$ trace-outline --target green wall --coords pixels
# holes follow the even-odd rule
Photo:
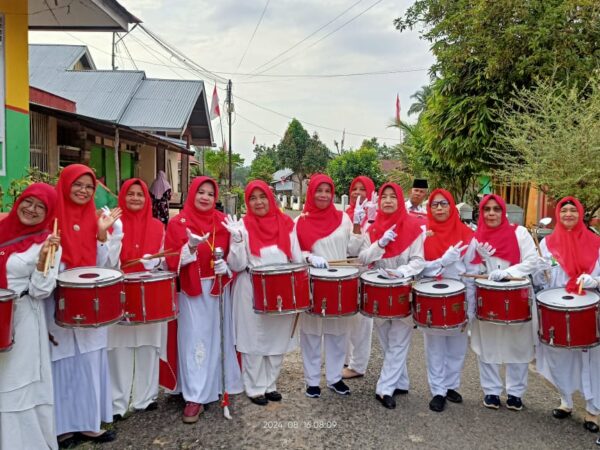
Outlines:
[[[5,143],[4,141],[6,160],[6,176],[0,176],[0,184],[5,195],[5,210],[7,200],[6,193],[11,181],[17,178],[21,178],[26,174],[30,164],[30,157],[29,150],[30,146],[29,123],[29,115],[21,112],[14,111],[10,109],[5,109]],[[2,161],[0,161],[0,168],[2,165]]]

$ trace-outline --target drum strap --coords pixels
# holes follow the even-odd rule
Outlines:
[[[42,230],[37,232],[22,235],[16,238],[6,242],[0,243],[0,248],[15,244],[31,237],[34,236],[47,232],[46,230]]]

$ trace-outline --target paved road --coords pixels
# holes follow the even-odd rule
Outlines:
[[[265,407],[255,406],[242,395],[233,399],[233,421],[224,420],[220,407],[213,403],[195,426],[181,423],[182,399],[161,397],[158,411],[138,413],[115,426],[119,434],[118,441],[97,448],[115,449],[165,448],[170,449],[213,448],[281,448],[424,449],[498,449],[516,448],[537,449],[595,449],[596,436],[583,429],[581,399],[573,418],[559,421],[551,417],[550,410],[558,404],[558,397],[554,389],[535,373],[530,373],[529,389],[524,400],[526,408],[518,413],[503,408],[494,411],[483,408],[475,356],[469,352],[466,364],[461,391],[465,400],[462,405],[449,404],[443,413],[433,413],[427,408],[430,395],[427,386],[422,335],[415,331],[409,359],[411,390],[408,395],[397,398],[398,407],[394,410],[386,410],[374,398],[374,389],[382,361],[379,345],[375,337],[371,362],[366,377],[351,381],[352,395],[345,398],[325,389],[320,399],[305,398],[300,353],[295,352],[287,356],[278,386],[284,397],[282,404],[272,403]]]

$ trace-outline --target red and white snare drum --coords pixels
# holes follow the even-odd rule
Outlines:
[[[310,278],[312,297],[312,306],[308,311],[310,314],[330,317],[338,317],[354,315],[358,312],[359,300],[359,269],[351,267],[335,267],[330,268],[310,268]]]
[[[564,288],[555,288],[538,292],[536,301],[538,314],[538,333],[540,341],[551,346],[573,348],[592,347],[600,344],[599,314],[600,298],[595,292],[584,290],[581,295],[568,293]]]
[[[476,315],[479,320],[506,324],[526,322],[531,320],[531,309],[530,286],[529,280],[508,280],[494,281],[486,279],[475,279],[476,291]]]
[[[132,325],[173,320],[178,316],[178,298],[176,292],[176,274],[172,272],[145,272],[126,273],[124,280],[125,304],[125,310],[124,319],[118,324],[125,325]]]
[[[413,287],[413,318],[414,322],[423,327],[444,329],[459,328],[467,322],[467,312],[466,289],[464,284],[461,281],[445,278],[438,280],[422,280],[416,283]]]
[[[64,271],[58,275],[58,292],[55,313],[55,320],[58,325],[66,328],[83,327],[97,327],[115,323],[122,319],[124,311],[123,273],[117,270],[97,267],[81,267]]]
[[[0,289],[0,352],[8,351],[12,348],[14,341],[14,311],[16,308],[17,295],[14,291],[6,289]]]
[[[307,265],[295,263],[283,263],[255,267],[250,270],[253,285],[254,299],[254,312],[262,314],[288,314],[308,310],[310,305],[309,270]]]
[[[378,274],[377,271],[368,271],[361,274],[361,295],[360,312],[364,315],[370,317],[393,319],[406,317],[410,315],[410,298],[411,288],[410,284],[411,278],[386,278]]]

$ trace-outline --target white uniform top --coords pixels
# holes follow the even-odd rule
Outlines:
[[[533,320],[529,322],[508,325],[482,321],[474,318],[472,322],[471,345],[472,349],[484,363],[523,363],[530,362],[534,356],[534,337],[537,330],[537,321]],[[515,231],[521,258],[520,263],[510,266],[509,262],[494,256],[490,257],[491,265],[491,270],[500,269],[507,270],[512,277],[525,277],[535,271],[538,257],[533,239],[526,228],[518,226]],[[475,250],[470,248],[465,257],[470,261],[475,255]],[[480,271],[485,272],[483,264]]]
[[[349,255],[357,254],[363,243],[364,235],[357,235],[352,233],[353,225],[352,220],[343,212],[341,225],[329,235],[316,241],[312,247],[311,252],[303,251],[303,257],[305,258],[312,254],[320,256],[330,260],[345,259]],[[302,315],[302,322],[301,320],[302,331],[308,334],[319,335],[323,334],[342,335],[348,333],[350,329],[350,324],[352,317],[323,318],[306,313]],[[299,218],[295,218],[297,223]]]
[[[75,344],[81,354],[99,350],[107,347],[107,332],[109,327],[87,328],[64,328],[57,325],[54,320],[55,304],[54,300],[47,303],[47,312],[48,332],[53,335],[55,340],[59,345],[51,345],[51,356],[53,361],[75,356]],[[97,242],[97,254],[96,265],[99,267],[115,267],[118,263],[123,235],[109,235],[106,243]],[[60,271],[68,269],[63,262],[60,266]]]
[[[0,353],[0,413],[5,412],[23,411],[44,404],[53,404],[53,395],[51,385],[51,374],[48,348],[49,344],[43,302],[53,293],[58,273],[58,264],[48,272],[46,278],[36,267],[42,244],[34,244],[23,253],[11,253],[6,265],[8,289],[15,291],[18,296],[25,291],[29,293],[16,300],[16,310],[13,318],[15,329],[15,343],[10,352]],[[56,262],[61,259],[62,247],[56,251]]]
[[[426,216],[427,215],[427,211],[426,204],[421,204],[415,207],[408,198],[405,202],[406,209],[409,214],[421,214]]]
[[[231,240],[228,261],[231,270],[239,272],[232,287],[233,305],[233,317],[236,347],[241,353],[257,355],[280,355],[293,350],[297,347],[299,330],[295,331],[293,340],[291,334],[296,314],[279,315],[271,314],[258,314],[254,312],[253,305],[254,297],[251,276],[247,270],[262,265],[290,262],[286,254],[275,245],[262,248],[260,256],[253,255],[250,250],[248,232],[245,226],[242,230],[243,241],[238,243]],[[303,262],[302,253],[294,230],[290,235],[292,262]]]

